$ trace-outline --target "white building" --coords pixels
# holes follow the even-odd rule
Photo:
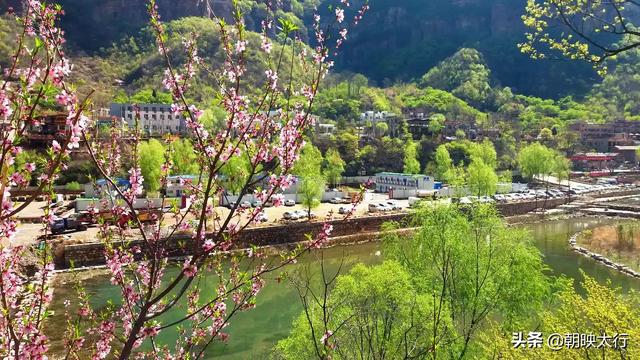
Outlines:
[[[337,127],[333,124],[323,123],[316,123],[316,135],[321,136],[328,136],[335,133]]]
[[[361,112],[360,121],[365,122],[369,121],[373,123],[381,122],[385,122],[389,119],[395,118],[398,116],[397,115],[391,112],[384,111],[378,112],[371,111],[367,111],[362,113]]]
[[[138,105],[140,114],[139,126],[142,133],[148,136],[161,136],[167,134],[179,134],[183,135],[187,133],[184,116],[181,114],[174,114],[171,110],[171,106],[166,104],[143,104]],[[121,117],[131,129],[135,128],[136,122],[136,112],[131,104],[119,104],[113,103],[110,107],[110,112],[111,116]]]
[[[406,198],[410,196],[417,196],[420,192],[440,190],[442,184],[440,182],[436,182],[434,177],[425,175],[419,175],[384,172],[375,174],[375,180],[376,192],[387,193],[393,198]]]

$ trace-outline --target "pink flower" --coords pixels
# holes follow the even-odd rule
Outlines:
[[[4,91],[0,90],[0,119],[4,120],[6,121],[13,111],[10,105],[9,99],[7,97]]]
[[[262,50],[267,53],[270,53],[272,49],[272,44],[270,40],[265,36],[263,34],[262,39],[262,41],[261,46]]]
[[[236,43],[236,48],[235,46],[236,53],[240,53],[245,51],[246,49],[247,42],[245,40],[241,40]]]
[[[214,248],[215,246],[214,242],[210,239],[208,239],[203,243],[202,247],[205,252],[208,252]]]
[[[265,73],[269,82],[270,88],[274,91],[277,87],[278,76],[276,72],[272,70],[266,70]]]
[[[328,346],[328,342],[329,338],[333,335],[333,332],[331,330],[327,330],[323,335],[320,340],[320,341],[323,345]]]
[[[336,19],[336,20],[338,23],[342,23],[344,20],[344,11],[343,9],[338,7],[335,11]]]
[[[61,151],[61,147],[57,140],[53,140],[52,143],[52,147],[55,152],[59,152]]]
[[[35,163],[26,163],[25,165],[25,169],[29,172],[31,172],[35,171],[36,167]]]
[[[183,265],[183,270],[186,276],[191,278],[195,276],[197,272],[197,268],[195,265],[191,264],[190,260],[186,260]]]

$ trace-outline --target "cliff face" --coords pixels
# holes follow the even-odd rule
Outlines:
[[[522,93],[550,97],[584,93],[597,78],[588,65],[569,61],[535,61],[520,53],[517,44],[524,41],[526,29],[520,20],[527,0],[371,0],[371,9],[361,24],[350,33],[350,37],[337,62],[337,68],[365,74],[380,84],[387,84],[419,78],[428,70],[463,47],[478,49],[483,54],[497,82]]]
[[[474,48],[482,53],[498,82],[522,93],[551,97],[583,93],[597,78],[587,65],[568,61],[534,61],[521,54],[515,45],[524,40],[525,30],[520,18],[527,0],[370,0],[371,9],[361,23],[349,35],[349,39],[336,62],[337,69],[362,73],[381,85],[419,78],[430,68],[463,47]],[[62,23],[72,48],[90,53],[102,47],[107,47],[126,36],[135,36],[148,22],[146,7],[147,0],[55,0],[63,5],[66,13]],[[166,21],[186,16],[199,16],[205,14],[204,0],[157,0],[162,19]],[[208,0],[213,4],[216,14],[229,19],[232,0]],[[328,11],[323,18],[332,20],[333,14],[326,9],[329,3],[335,4],[337,0],[320,0],[327,3],[318,7]],[[0,0],[0,13],[4,3],[16,7],[22,0]],[[257,21],[249,16],[245,20],[250,30]],[[355,7],[364,0],[351,0]],[[291,6],[290,1],[284,0],[284,6]]]
[[[59,0],[66,12],[61,24],[67,32],[70,42],[82,49],[91,51],[109,45],[125,36],[135,35],[140,29],[148,24],[149,18],[146,9],[147,0]],[[187,16],[201,16],[206,14],[206,10],[202,2],[197,0],[156,0],[161,17],[165,22]],[[215,5],[215,11],[226,18],[230,12],[231,0],[216,0]]]
[[[526,0],[512,0],[508,1],[496,0],[402,0],[390,1],[380,0],[372,2],[371,10],[361,25],[355,29],[341,59],[341,64],[350,68],[359,68],[376,71],[389,76],[384,67],[402,64],[407,66],[412,76],[418,76],[443,58],[452,54],[459,48],[464,46],[473,47],[483,43],[503,41],[516,35],[525,33],[520,18]],[[382,61],[378,63],[364,64],[360,61],[364,55],[371,52],[382,54],[397,54],[400,59]]]
[[[67,34],[67,38],[73,46],[80,50],[93,51],[110,45],[123,37],[136,35],[140,29],[148,24],[149,20],[147,9],[148,0],[56,0],[57,3],[61,4],[65,12],[61,24]],[[156,0],[161,17],[165,22],[187,16],[204,16],[207,11],[203,0]],[[228,19],[231,12],[232,0],[208,0],[216,14]],[[0,0],[0,13],[5,12],[8,6],[20,11],[22,0],[9,0],[4,6]]]

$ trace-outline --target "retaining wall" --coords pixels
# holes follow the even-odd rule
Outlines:
[[[291,244],[307,240],[307,234],[317,234],[322,228],[322,222],[300,222],[247,229],[242,232],[235,243],[235,248],[245,248],[251,245],[261,246]],[[401,222],[409,217],[407,213],[356,217],[345,220],[335,220],[330,222],[334,227],[332,238],[343,238],[340,242],[344,242],[344,236],[362,241],[362,237],[370,237],[378,231],[383,223],[390,221],[396,221]],[[92,243],[88,244],[67,245],[62,249],[56,249],[56,268],[68,268],[73,261],[74,267],[88,266],[104,264],[103,245],[99,243]],[[504,204],[496,204],[497,209],[503,216],[507,217],[526,214],[545,205],[544,200]],[[187,236],[176,236],[170,239],[165,239],[168,257],[187,255],[189,252],[185,245],[190,243],[191,239]],[[546,208],[553,208],[569,202],[568,198],[546,200]],[[616,193],[610,193],[601,197],[621,196],[639,194],[639,189]],[[129,242],[130,246],[144,246],[140,239]]]

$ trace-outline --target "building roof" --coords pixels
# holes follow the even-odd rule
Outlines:
[[[386,172],[382,172],[380,173],[376,173],[375,176],[395,176],[414,177],[419,177],[423,176],[424,177],[428,177],[428,175],[420,174],[410,174],[402,173]]]
[[[624,151],[635,151],[639,149],[640,149],[640,145],[621,145],[619,146],[615,146],[616,151],[617,150]]]
[[[586,161],[604,161],[616,159],[614,158],[618,156],[618,153],[580,153],[571,157],[571,160]]]

